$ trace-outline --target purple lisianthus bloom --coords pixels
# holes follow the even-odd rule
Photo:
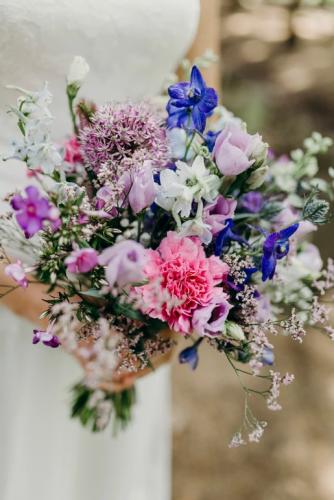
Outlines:
[[[33,338],[32,343],[35,344],[39,343],[40,341],[45,345],[52,348],[56,348],[61,344],[59,338],[55,335],[53,334],[51,329],[44,331],[36,329],[34,329],[33,332]]]
[[[212,235],[219,233],[223,228],[224,230],[226,220],[233,218],[235,210],[237,205],[237,201],[230,198],[226,198],[222,195],[219,195],[214,203],[209,204],[205,206],[203,215],[203,219],[204,223],[209,225]]]
[[[146,252],[144,247],[140,244],[131,240],[124,240],[104,250],[98,259],[99,264],[106,267],[106,278],[111,289],[117,282],[119,287],[124,287],[125,285],[137,283],[143,281],[145,276],[143,270],[146,260]]]
[[[297,230],[299,226],[299,223],[295,223],[287,228],[280,231],[269,234],[266,238],[263,245],[262,270],[262,281],[266,281],[268,279],[272,279],[275,273],[277,261],[283,258],[288,254],[289,250],[289,239]]]
[[[218,102],[218,97],[216,92],[213,88],[207,87],[205,82],[198,68],[193,65],[190,78],[190,82],[180,82],[169,87],[168,91],[170,99],[167,105],[168,119],[167,123],[169,128],[178,127],[190,129],[196,129],[202,133],[205,129],[207,117],[211,115]]]
[[[204,307],[196,309],[193,315],[192,323],[193,331],[199,335],[202,336],[214,337],[222,333],[224,324],[231,307],[225,295],[220,297],[216,297],[212,303]]]
[[[35,234],[42,229],[45,221],[49,221],[51,224],[54,230],[58,229],[61,223],[59,216],[59,212],[57,208],[51,204],[47,198],[41,196],[39,190],[34,186],[29,186],[25,189],[26,197],[19,195],[14,195],[11,201],[11,207],[17,212],[16,217],[18,223],[23,230],[26,238],[30,238]]]
[[[136,215],[144,209],[148,207],[154,202],[156,194],[156,187],[153,176],[153,171],[151,162],[145,161],[140,169],[139,169],[132,174],[127,173],[123,176],[122,180],[125,186],[124,190],[127,195],[128,201],[131,208]]]
[[[13,279],[19,286],[23,288],[27,288],[28,286],[28,280],[24,269],[20,260],[18,260],[14,263],[10,264],[6,266],[4,271],[6,275]]]
[[[198,364],[199,360],[198,352],[198,348],[200,344],[203,340],[203,338],[199,338],[192,346],[186,348],[179,353],[179,362],[182,364],[188,363],[192,370],[195,370]]]
[[[264,203],[264,199],[261,193],[256,191],[251,191],[242,196],[242,197],[240,201],[240,206],[248,212],[253,213],[258,213],[262,210]]]
[[[263,152],[264,146],[260,134],[250,135],[237,124],[233,122],[229,122],[220,133],[216,139],[213,151],[213,157],[216,162],[218,168],[223,175],[230,176],[235,176],[247,170],[250,166],[254,164],[255,160],[254,156]]]
[[[96,251],[92,248],[84,248],[82,249],[74,250],[65,260],[65,262],[67,269],[70,273],[84,273],[88,272],[94,268],[98,263],[98,256]]]

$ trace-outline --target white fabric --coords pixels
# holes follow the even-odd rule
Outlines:
[[[165,366],[138,383],[138,400],[134,422],[129,430],[115,439],[108,431],[100,435],[92,435],[68,418],[69,386],[78,379],[79,369],[66,354],[31,344],[31,325],[1,308],[0,315],[0,499],[6,500],[170,500],[169,368]],[[15,99],[15,94],[3,88],[8,83],[31,89],[40,88],[46,79],[54,96],[55,137],[60,138],[70,130],[64,93],[65,73],[74,55],[84,55],[92,68],[82,93],[99,102],[112,99],[140,98],[157,94],[165,78],[186,51],[195,33],[199,12],[199,0],[0,0],[0,150],[4,151],[6,141],[16,133],[15,126],[5,114],[5,107]],[[13,162],[0,165],[0,195],[27,182],[21,165]]]

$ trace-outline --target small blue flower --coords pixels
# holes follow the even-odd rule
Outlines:
[[[195,370],[198,364],[199,360],[198,352],[198,348],[200,344],[203,340],[203,338],[199,338],[192,346],[186,348],[179,353],[179,361],[181,364],[188,363],[192,370]]]
[[[268,279],[272,279],[275,273],[277,261],[283,258],[288,254],[289,250],[289,239],[297,230],[299,226],[299,223],[295,223],[287,228],[280,231],[269,234],[266,238],[263,245],[262,270],[262,281],[266,281]]]
[[[218,97],[216,92],[213,88],[207,87],[205,82],[198,68],[194,65],[191,72],[190,82],[180,82],[169,87],[168,91],[170,99],[167,105],[167,111],[169,116],[167,122],[169,128],[178,127],[184,127],[188,129],[196,129],[200,132],[204,131],[206,124],[206,118],[211,115],[218,102]]]
[[[265,347],[263,351],[262,359],[261,360],[264,365],[272,366],[274,362],[275,358],[273,350],[267,347]]]
[[[231,241],[235,241],[243,245],[249,246],[248,242],[244,238],[237,234],[232,231],[234,224],[233,219],[228,219],[224,228],[218,235],[215,244],[215,255],[220,256],[222,251],[224,247],[230,243]]]

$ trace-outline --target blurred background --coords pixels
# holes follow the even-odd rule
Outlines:
[[[202,350],[199,367],[194,374],[176,362],[173,368],[174,500],[334,500],[334,345],[319,333],[310,331],[303,344],[299,345],[288,339],[275,339],[277,357],[280,370],[295,373],[296,381],[282,392],[281,401],[283,408],[282,412],[268,414],[262,401],[253,401],[255,415],[270,422],[261,443],[235,449],[228,449],[228,442],[242,421],[243,395],[234,373],[227,364],[224,357],[213,351]],[[301,145],[304,138],[315,130],[334,138],[334,0],[221,0],[221,17],[220,21],[222,73],[221,77],[223,104],[246,121],[251,132],[259,131],[279,155]],[[334,256],[334,224],[319,229],[314,238],[321,249],[323,257]],[[321,159],[324,166],[334,165],[334,152],[333,147],[328,156]]]

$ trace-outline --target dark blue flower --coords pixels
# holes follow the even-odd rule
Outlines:
[[[289,251],[289,239],[297,230],[300,224],[296,223],[287,228],[280,231],[269,234],[266,238],[263,245],[262,270],[262,280],[265,281],[268,279],[272,279],[275,273],[277,261],[281,259],[287,255]]]
[[[170,99],[167,105],[168,118],[167,123],[169,128],[178,127],[183,127],[189,129],[196,129],[203,133],[206,125],[206,118],[211,115],[213,110],[217,105],[218,101],[218,97],[216,92],[213,88],[207,87],[205,82],[198,68],[194,65],[191,72],[190,82],[180,82],[169,87],[168,91]]]
[[[179,362],[183,364],[186,363],[190,366],[192,370],[195,370],[198,364],[199,359],[198,352],[198,348],[200,344],[203,340],[203,338],[199,338],[192,346],[186,348],[179,353]]]
[[[223,249],[228,244],[232,241],[236,241],[242,245],[249,245],[247,241],[242,237],[232,231],[234,224],[233,219],[228,219],[224,228],[218,235],[216,239],[215,246],[215,255],[220,256]]]

